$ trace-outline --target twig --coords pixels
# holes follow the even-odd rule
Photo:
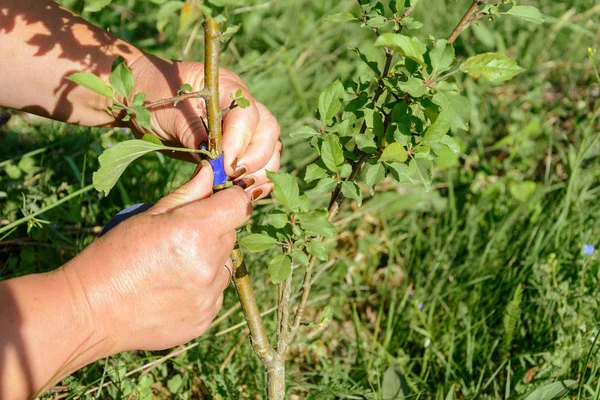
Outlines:
[[[294,320],[291,333],[288,337],[287,344],[289,344],[295,335],[301,323],[302,316],[309,296],[311,285],[311,279],[312,271],[317,260],[315,256],[311,256],[309,260],[309,264],[306,270],[303,282],[302,291],[302,296],[295,313]],[[338,185],[332,194],[328,210],[328,218],[331,222],[337,214],[344,199],[341,189],[341,185]],[[373,104],[376,104],[382,94],[383,94],[385,87],[383,80],[389,74],[391,67],[391,63],[393,56],[393,51],[386,51],[386,59],[384,69],[380,81],[373,98]],[[369,156],[368,154],[363,153],[354,165],[351,173],[347,180],[353,182],[356,178]],[[359,134],[363,134],[367,128],[366,122],[363,122]],[[320,236],[318,240],[323,239]]]
[[[206,89],[201,89],[201,90],[180,95],[171,98],[158,100],[145,105],[146,108],[150,108],[172,103],[176,104],[184,100],[192,98],[201,98],[206,99],[209,95]]]
[[[225,109],[221,110],[221,117],[223,117],[230,111],[238,107],[236,100],[232,100],[231,104]]]
[[[279,284],[278,316],[277,340],[277,352],[281,355],[285,355],[287,351],[289,331],[289,303],[292,291],[291,284],[292,284],[293,274],[289,274],[291,275],[283,282]]]
[[[229,362],[230,362],[238,348],[242,345],[248,336],[249,334],[249,330],[245,330],[238,341],[232,348],[222,363],[219,368],[219,372],[222,374],[225,368]]]
[[[473,23],[480,18],[473,18],[477,11],[478,11],[479,5],[484,4],[485,0],[474,0],[473,2],[460,21],[454,29],[450,35],[448,39],[448,43],[453,43],[463,31],[473,24]]]

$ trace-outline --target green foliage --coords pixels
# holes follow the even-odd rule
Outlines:
[[[535,7],[522,5],[524,6],[515,6],[508,10],[506,14],[514,16],[524,20],[530,23],[536,24],[540,24],[544,22],[544,15]]]
[[[495,53],[484,53],[469,58],[460,66],[460,70],[475,78],[478,78],[482,76],[493,82],[499,82],[511,79],[525,69],[519,67],[515,61],[503,55]]]
[[[313,399],[380,398],[383,378],[390,365],[403,373],[409,398],[522,399],[548,384],[581,382],[581,399],[598,397],[599,359],[591,344],[598,328],[597,256],[582,256],[581,245],[598,239],[598,142],[593,140],[597,106],[593,65],[600,63],[597,56],[588,59],[587,46],[593,47],[599,19],[592,0],[535,2],[547,17],[541,26],[503,14],[513,3],[507,2],[467,29],[452,46],[457,59],[447,71],[434,73],[435,48],[454,28],[471,2],[420,1],[410,19],[396,23],[391,17],[402,16],[410,1],[386,1],[381,9],[363,0],[368,15],[384,12],[382,33],[403,25],[403,36],[416,36],[428,47],[423,56],[427,68],[398,54],[391,62],[394,75],[385,80],[386,90],[375,107],[368,106],[385,63],[383,49],[373,47],[374,37],[355,2],[247,2],[252,11],[229,13],[230,23],[242,26],[225,51],[221,66],[236,71],[281,123],[285,149],[281,168],[295,177],[301,195],[322,182],[327,191],[307,196],[304,211],[280,212],[280,202],[256,208],[251,232],[270,235],[280,243],[298,243],[287,252],[293,263],[293,287],[299,288],[303,269],[297,251],[320,254],[306,319],[319,321],[318,310],[331,303],[337,316],[322,327],[302,327],[288,363],[289,396]],[[52,204],[90,182],[101,150],[129,138],[128,132],[45,123],[15,113],[2,131],[0,154],[0,220],[12,221]],[[156,201],[188,179],[194,167],[157,154],[133,162],[107,197],[88,192],[39,216],[40,225],[19,227],[3,243],[0,265],[4,277],[55,269],[96,237],[92,230],[105,224],[118,210],[135,203]],[[247,342],[237,347],[222,373],[219,368],[242,334],[242,329],[212,336],[244,320],[234,311],[209,333],[192,343],[198,346],[161,361],[166,352],[127,352],[120,355],[129,373],[156,360],[159,364],[129,376],[132,388],[140,390],[151,380],[155,397],[195,398],[201,395],[222,399],[261,397],[265,387],[260,366]],[[178,34],[180,12],[172,14],[161,35],[156,29],[157,3],[113,0],[113,6],[88,15],[93,21],[146,50],[171,58],[180,58],[194,26]],[[337,135],[346,161],[357,147],[370,156],[356,179],[364,198],[362,207],[344,203],[331,238],[306,240],[293,214],[327,206],[329,194],[340,185],[346,171],[331,172],[318,158],[323,134]],[[461,61],[489,52],[509,55],[528,71],[499,86],[458,72]],[[267,265],[280,252],[277,248],[245,255],[261,311],[273,306],[273,291]],[[124,398],[110,376],[103,377],[106,362],[102,359],[75,375],[61,395],[73,396],[107,382],[98,398]],[[341,109],[325,126],[313,116],[321,91],[338,79],[345,86]],[[469,98],[468,131],[459,129],[432,98],[442,90]],[[501,353],[504,314],[518,284],[526,289],[509,358]],[[417,148],[428,148],[431,159],[431,182],[427,192],[416,168]],[[382,148],[391,143],[400,143],[410,155],[404,163],[379,161]],[[424,143],[428,131],[439,120],[453,126],[436,142]],[[184,59],[201,61],[203,49],[196,38]],[[168,391],[168,381],[179,373],[185,382],[176,396]],[[324,17],[336,13],[352,13],[349,22],[326,22]],[[395,110],[389,128],[382,132],[381,111]],[[225,291],[224,311],[238,303],[234,291]],[[358,329],[352,329],[351,303],[357,307]],[[80,13],[84,2],[62,1]],[[265,318],[268,330],[274,331],[272,313]],[[397,100],[389,91],[411,103],[391,106]],[[363,137],[356,139],[365,118],[368,126]],[[301,133],[291,139],[285,132]]]
[[[104,96],[110,98],[114,98],[114,91],[101,79],[92,73],[78,72],[79,73],[74,73],[69,76],[68,79],[86,88]]]
[[[512,345],[520,317],[523,289],[520,283],[515,290],[512,299],[505,309],[504,314],[503,321],[504,333],[502,347],[504,353],[508,353]]]

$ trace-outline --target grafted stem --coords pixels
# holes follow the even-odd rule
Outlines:
[[[243,258],[237,242],[230,256],[233,262],[233,280],[249,330],[252,347],[265,368],[267,375],[268,398],[272,400],[283,400],[285,395],[285,364],[282,357],[277,354],[269,342]],[[208,150],[217,157],[222,154],[222,118],[224,114],[220,108],[218,85],[220,34],[218,23],[212,19],[208,19],[205,23],[205,87],[207,108]],[[214,192],[225,189],[226,184],[213,185]]]

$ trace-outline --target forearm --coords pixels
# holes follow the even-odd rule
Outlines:
[[[108,355],[110,346],[103,333],[98,331],[85,300],[85,295],[77,279],[62,268],[52,273],[31,275],[0,282],[0,357],[0,398],[8,400],[28,399],[84,365]]]
[[[64,121],[89,126],[99,126],[116,124],[115,119],[106,113],[106,108],[112,101],[66,79],[71,74],[77,72],[92,72],[106,81],[110,72],[112,63],[119,56],[123,56],[128,66],[143,53],[126,42],[89,23],[49,0],[5,0],[0,5],[0,89],[0,105],[22,110]]]

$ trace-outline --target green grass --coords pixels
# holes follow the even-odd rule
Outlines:
[[[380,194],[358,209],[348,204],[339,217],[340,234],[326,245],[334,247],[334,263],[320,264],[308,314],[315,320],[325,305],[332,304],[335,318],[322,328],[303,328],[288,360],[289,398],[326,399],[381,399],[383,380],[404,386],[407,399],[458,399],[491,399],[524,398],[537,387],[551,382],[571,379],[578,382],[572,398],[597,400],[600,396],[599,315],[600,266],[597,255],[583,255],[583,244],[599,245],[598,133],[599,87],[586,48],[597,48],[600,10],[592,0],[558,2],[542,0],[534,2],[549,18],[545,25],[529,27],[514,20],[485,21],[462,35],[455,47],[460,58],[480,51],[505,51],[529,71],[500,86],[470,81],[460,82],[474,106],[470,132],[455,132],[464,147],[457,164],[436,170],[436,186],[429,191],[384,182]],[[307,163],[307,144],[289,139],[288,133],[302,124],[310,124],[319,92],[335,78],[367,74],[350,48],[371,45],[373,37],[357,27],[325,23],[322,16],[345,10],[356,12],[355,1],[280,1],[231,18],[243,27],[224,53],[223,65],[244,77],[256,97],[270,108],[279,119],[286,148],[283,170],[295,171]],[[65,382],[71,389],[58,392],[73,397],[88,388],[107,383],[103,391],[91,393],[96,398],[126,398],[133,387],[148,395],[152,383],[156,397],[197,398],[204,392],[215,398],[263,398],[265,383],[260,365],[241,329],[213,336],[243,320],[237,309],[188,350],[141,372],[126,374],[163,357],[167,352],[126,352],[88,366]],[[16,114],[0,134],[0,160],[0,219],[13,221],[87,185],[103,147],[129,136],[120,130],[84,129]],[[43,215],[44,222],[21,227],[0,242],[0,270],[4,278],[56,268],[95,238],[94,228],[104,225],[119,209],[137,202],[154,202],[186,179],[194,167],[158,155],[145,157],[126,171],[117,189],[104,199],[92,191]],[[178,57],[189,37],[167,30],[166,41],[157,40],[150,3],[123,0],[114,2],[136,13],[122,19],[119,9],[85,16],[138,45],[163,55]],[[421,0],[414,17],[425,22],[421,36],[447,37],[470,1]],[[267,254],[247,260],[260,304],[274,305],[273,287],[267,283]],[[201,37],[188,54],[188,59],[201,59]],[[229,289],[222,310],[228,310],[238,302]],[[271,313],[266,322],[272,332],[275,318]],[[527,181],[535,182],[534,192],[525,191]],[[256,211],[256,219],[271,206],[267,204]],[[83,2],[64,2],[78,10]],[[522,287],[521,301],[514,293]]]

